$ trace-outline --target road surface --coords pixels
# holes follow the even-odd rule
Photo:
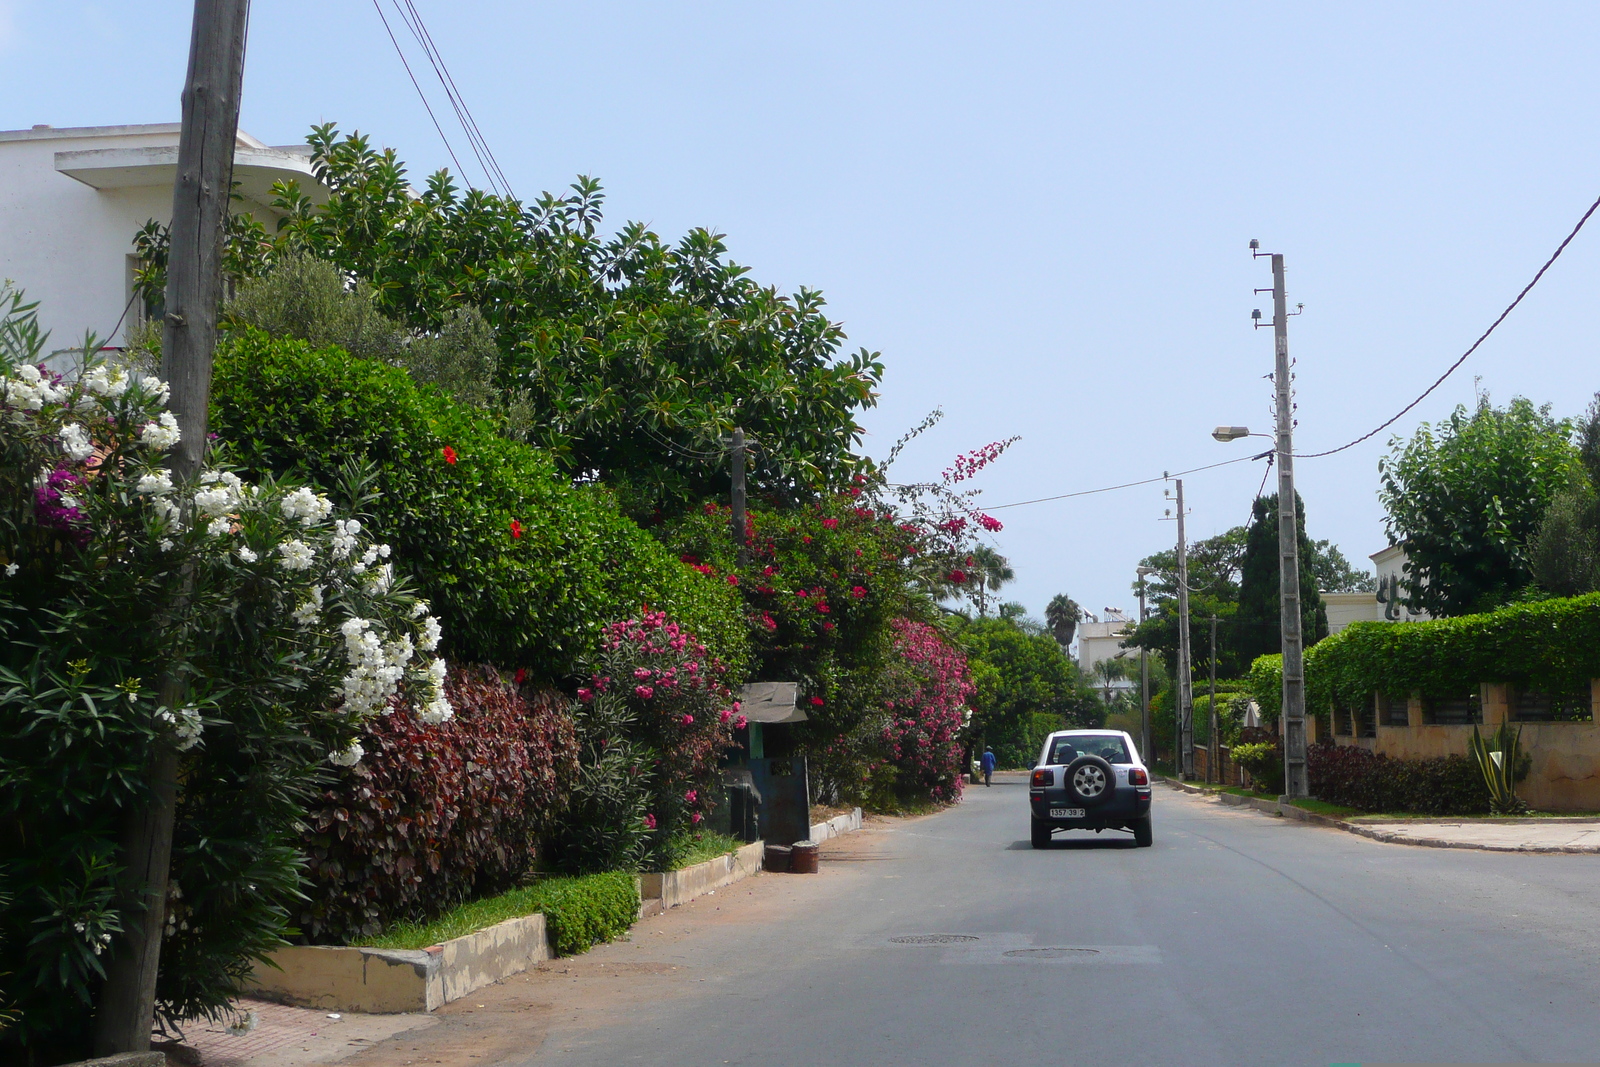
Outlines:
[[[351,1063],[654,1065],[1237,1064],[1592,1062],[1600,1051],[1600,856],[1498,854],[1386,844],[1157,788],[1154,848],[1136,849],[1126,833],[1066,834],[1048,851],[1029,847],[1024,778],[1008,775],[935,817],[889,822],[828,844],[820,876],[764,875],[639,925],[631,938],[449,1005],[434,1028],[366,1052]]]

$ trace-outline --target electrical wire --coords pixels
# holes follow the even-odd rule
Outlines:
[[[444,61],[412,0],[391,0],[397,12],[428,59],[469,142],[469,146],[492,189],[496,194],[511,197],[510,187]]]
[[[1531,280],[1479,338],[1431,385],[1420,395],[1391,418],[1374,429],[1342,446],[1321,452],[1306,454],[1295,453],[1293,458],[1320,458],[1338,453],[1362,443],[1392,425],[1419,404],[1436,389],[1471,356],[1522,301],[1561,255],[1600,206],[1598,197]]]
[[[400,60],[418,95],[458,172],[464,174],[464,169],[454,151],[449,139],[445,134],[425,94],[410,67],[409,63],[390,26],[381,6],[380,0],[372,0],[373,5],[379,16]]]
[[[1166,473],[1159,477],[1155,477],[1094,489],[1040,498],[983,508],[986,512],[1052,501],[1098,494],[1167,480],[1236,463],[1261,459],[1274,454],[1270,451],[1255,455],[1239,457],[1183,471]]]

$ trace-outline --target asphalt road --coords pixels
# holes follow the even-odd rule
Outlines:
[[[616,973],[615,987],[594,986],[593,1010],[553,1019],[535,1047],[472,1060],[514,1064],[1236,1064],[1593,1062],[1600,1053],[1600,857],[1508,855],[1385,844],[1157,788],[1154,848],[1137,850],[1125,833],[1060,835],[1049,851],[1029,847],[1024,780],[1009,776],[945,813],[841,838],[818,876],[762,875],[742,895],[728,891],[640,925],[630,943],[599,948],[585,966]],[[974,940],[904,944],[891,938],[957,934]],[[624,979],[630,966],[660,971],[648,987]]]

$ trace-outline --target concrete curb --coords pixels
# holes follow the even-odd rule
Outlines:
[[[167,1058],[164,1052],[153,1051],[151,1052],[131,1052],[66,1064],[62,1067],[166,1067]]]
[[[697,865],[670,872],[643,873],[639,876],[642,898],[660,902],[660,910],[675,907],[755,874],[761,870],[764,844],[757,840],[731,853]]]
[[[842,834],[859,830],[863,827],[863,817],[861,809],[857,807],[851,812],[810,826],[810,839],[819,843]]]
[[[1524,854],[1577,854],[1592,855],[1600,853],[1600,849],[1568,846],[1511,846],[1414,837],[1307,811],[1296,806],[1262,798],[1241,796],[1203,788],[1159,776],[1151,776],[1157,781],[1177,790],[1193,794],[1212,796],[1226,804],[1253,808],[1268,814],[1337,829],[1380,842],[1436,848],[1448,848]],[[1462,819],[1461,822],[1492,822],[1497,825],[1509,823],[1520,824],[1593,822],[1583,819],[1530,820],[1478,820]]]
[[[519,917],[421,950],[391,950],[362,947],[288,946],[272,954],[273,967],[258,965],[246,985],[249,992],[270,1000],[326,1011],[377,1013],[427,1012],[552,957],[543,914]]]

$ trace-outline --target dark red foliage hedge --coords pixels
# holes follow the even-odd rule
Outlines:
[[[1322,743],[1308,747],[1308,773],[1310,793],[1321,800],[1370,812],[1406,812],[1431,815],[1460,815],[1486,812],[1489,808],[1489,795],[1481,774],[1470,758],[1460,755],[1418,759],[1403,759],[1381,755],[1359,746]]]
[[[562,797],[577,768],[577,741],[565,698],[550,692],[521,693],[492,668],[451,669],[445,691],[457,714],[439,726],[425,726],[403,712],[373,718],[361,740],[366,755],[310,808],[302,844],[308,859],[307,902],[296,920],[309,943],[338,944],[373,936],[399,920],[426,920],[461,902],[512,887],[532,868],[539,839],[560,812]]]

